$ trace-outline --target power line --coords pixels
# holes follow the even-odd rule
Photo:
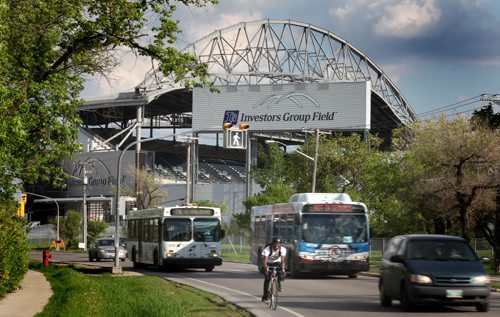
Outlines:
[[[445,106],[437,108],[433,110],[428,111],[418,114],[418,116],[425,116],[437,113],[442,112],[441,110],[450,109],[448,108],[455,109],[459,107],[466,106],[464,105],[460,105],[460,104],[468,102],[467,104],[466,105],[477,102],[479,101],[479,97],[483,96],[482,95],[478,95],[473,97],[472,97],[462,101],[458,102]],[[474,102],[470,102],[469,101],[474,100],[476,100]]]

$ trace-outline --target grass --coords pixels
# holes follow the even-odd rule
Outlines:
[[[32,261],[30,267],[43,273],[51,284],[54,294],[44,309],[37,317],[54,316],[71,316],[75,317],[84,316],[100,317],[115,316],[174,316],[178,317],[189,316],[203,317],[214,316],[251,316],[251,314],[226,301],[219,296],[154,276],[114,276],[109,273],[95,274],[84,274],[70,268],[60,268],[53,266],[43,267],[39,261]]]

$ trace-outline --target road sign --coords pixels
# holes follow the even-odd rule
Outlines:
[[[228,129],[224,131],[224,148],[229,149],[246,149],[247,147],[247,132],[246,130],[236,129]]]

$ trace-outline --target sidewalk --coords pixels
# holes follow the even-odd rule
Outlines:
[[[0,300],[0,317],[31,317],[40,312],[43,311],[44,307],[48,302],[53,293],[50,284],[42,273],[33,270],[29,270],[21,283],[21,288],[15,292],[7,294],[7,296]]]

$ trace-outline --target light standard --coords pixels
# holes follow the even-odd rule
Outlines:
[[[317,147],[315,147],[315,153],[314,158],[294,148],[289,147],[291,150],[313,161],[314,165],[313,166],[313,173],[312,186],[312,190],[313,194],[315,192],[316,184],[317,163],[318,155]],[[274,140],[265,140],[265,144],[277,143],[282,145],[288,148],[288,145],[282,142]]]
[[[135,145],[139,143],[143,143],[174,136],[178,134],[172,134],[163,136],[144,139],[140,139],[130,143],[122,150],[118,158],[117,169],[117,184],[115,200],[114,208],[115,222],[115,237],[114,241],[115,247],[115,252],[114,265],[112,269],[112,274],[117,274],[122,272],[122,269],[120,265],[119,250],[119,207],[121,191],[121,164],[124,153],[130,148]]]
[[[52,200],[56,204],[57,210],[57,232],[56,237],[57,241],[56,246],[56,250],[59,251],[60,232],[59,227],[60,229],[60,209],[57,200],[51,197],[46,196],[29,192],[24,191],[24,193],[35,196],[43,198]]]

